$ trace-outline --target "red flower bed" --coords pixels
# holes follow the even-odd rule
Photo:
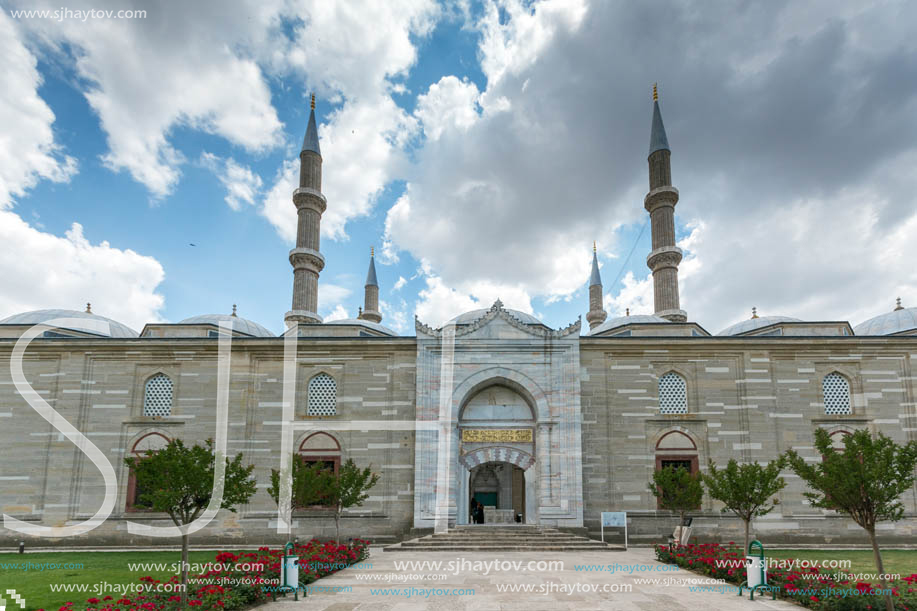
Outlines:
[[[187,605],[197,611],[235,611],[262,604],[270,600],[281,583],[280,569],[284,550],[262,547],[256,552],[223,552],[216,554],[212,569],[197,575],[189,575]],[[89,598],[83,606],[68,602],[57,611],[179,611],[181,607],[180,576],[176,575],[164,582],[146,576],[139,578],[138,593],[114,601],[110,595],[103,599]],[[298,556],[300,586],[306,586],[320,578],[363,560],[368,556],[369,541],[355,538],[350,546],[314,540],[294,546],[292,555]]]
[[[833,574],[843,571],[830,570],[823,573],[816,567],[792,569],[767,568],[767,585],[777,589],[777,595],[791,600],[803,606],[820,611],[857,611],[880,610],[885,608],[885,598],[881,593],[882,585],[864,582],[834,581]],[[731,543],[727,546],[714,543],[670,547],[658,544],[655,549],[658,561],[676,565],[739,586],[746,578],[745,563],[743,550]],[[917,579],[917,573],[888,584],[892,592],[896,611],[917,611],[917,593],[910,587]]]

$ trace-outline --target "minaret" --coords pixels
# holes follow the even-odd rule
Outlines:
[[[649,166],[649,191],[645,198],[645,208],[650,214],[652,233],[652,250],[647,259],[647,264],[653,273],[655,315],[677,323],[687,321],[686,311],[680,310],[678,280],[678,265],[682,259],[682,250],[675,245],[674,208],[679,198],[678,190],[671,185],[670,150],[660,112],[657,87],[654,83],[653,90],[654,105],[648,162]]]
[[[293,193],[293,201],[297,209],[298,218],[296,247],[290,251],[289,258],[294,275],[292,310],[286,313],[285,321],[288,328],[297,323],[322,323],[321,319],[317,313],[318,305],[317,283],[320,271],[323,269],[325,261],[319,250],[320,244],[320,226],[321,216],[326,209],[326,200],[321,191],[322,159],[319,146],[315,115],[315,98],[314,93],[311,97],[311,106],[310,115],[300,157],[300,176],[299,187]]]
[[[364,307],[358,318],[372,322],[377,323],[381,321],[382,317],[378,307],[378,298],[379,290],[374,262],[374,248],[371,246],[371,256],[365,286],[365,290]]]
[[[603,292],[596,252],[596,247],[594,242],[592,267],[589,288],[589,311],[585,316],[591,330],[598,326],[605,321],[607,315],[603,307]]]

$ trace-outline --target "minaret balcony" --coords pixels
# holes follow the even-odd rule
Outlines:
[[[654,272],[659,269],[670,268],[677,268],[683,257],[683,252],[678,246],[665,246],[653,250],[647,257],[647,266]]]
[[[321,192],[309,187],[299,187],[293,191],[293,201],[298,210],[304,208],[310,208],[314,210],[319,214],[323,214],[327,206],[327,202],[325,197]]]
[[[647,211],[651,213],[657,208],[663,206],[670,206],[674,208],[679,199],[679,193],[676,187],[670,186],[663,186],[652,190],[645,196],[644,206]]]
[[[325,262],[324,258],[321,253],[315,250],[307,248],[293,248],[289,254],[289,260],[294,270],[305,269],[318,273],[324,268]]]

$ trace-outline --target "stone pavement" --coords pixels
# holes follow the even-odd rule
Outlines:
[[[448,552],[421,552],[383,553],[382,548],[372,548],[367,562],[372,568],[350,568],[318,581],[314,586],[350,588],[350,591],[312,592],[295,603],[291,595],[258,608],[263,611],[404,611],[426,609],[457,611],[465,610],[484,611],[582,611],[611,609],[625,611],[691,611],[798,610],[798,606],[782,601],[756,597],[754,602],[738,597],[736,592],[690,591],[690,585],[679,580],[705,580],[709,578],[682,570],[660,572],[653,568],[666,565],[656,562],[652,548],[632,548],[625,552],[610,553],[606,551],[478,553]],[[470,565],[462,570],[454,570],[464,559],[470,562],[522,562],[520,571],[491,570],[487,575]],[[638,571],[592,572],[575,571],[574,565],[614,565],[643,565]],[[406,561],[442,561],[444,568],[437,570],[430,568],[396,569],[396,565]],[[525,566],[531,561],[556,561],[563,561],[563,570],[541,571]],[[527,586],[533,591],[527,592],[499,590],[515,586]],[[473,594],[442,594],[453,589],[473,590]],[[658,579],[659,583],[637,584],[634,579]],[[422,579],[397,581],[409,575],[422,575]],[[607,591],[582,591],[584,587],[596,587]],[[444,580],[430,576],[446,574]],[[630,585],[632,591],[620,591]]]

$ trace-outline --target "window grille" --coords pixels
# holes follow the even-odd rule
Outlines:
[[[317,375],[310,380],[308,388],[308,401],[307,414],[310,416],[331,416],[336,414],[336,383],[332,377],[323,373]]]
[[[823,378],[823,390],[825,411],[825,415],[851,414],[850,393],[848,380],[845,377],[837,373],[831,373]]]
[[[671,372],[662,376],[659,380],[658,388],[659,394],[659,408],[660,414],[687,414],[686,386],[686,382],[680,375]]]
[[[171,415],[173,392],[173,383],[169,377],[161,373],[155,375],[148,380],[145,387],[144,408],[143,412],[144,416],[162,417]]]

